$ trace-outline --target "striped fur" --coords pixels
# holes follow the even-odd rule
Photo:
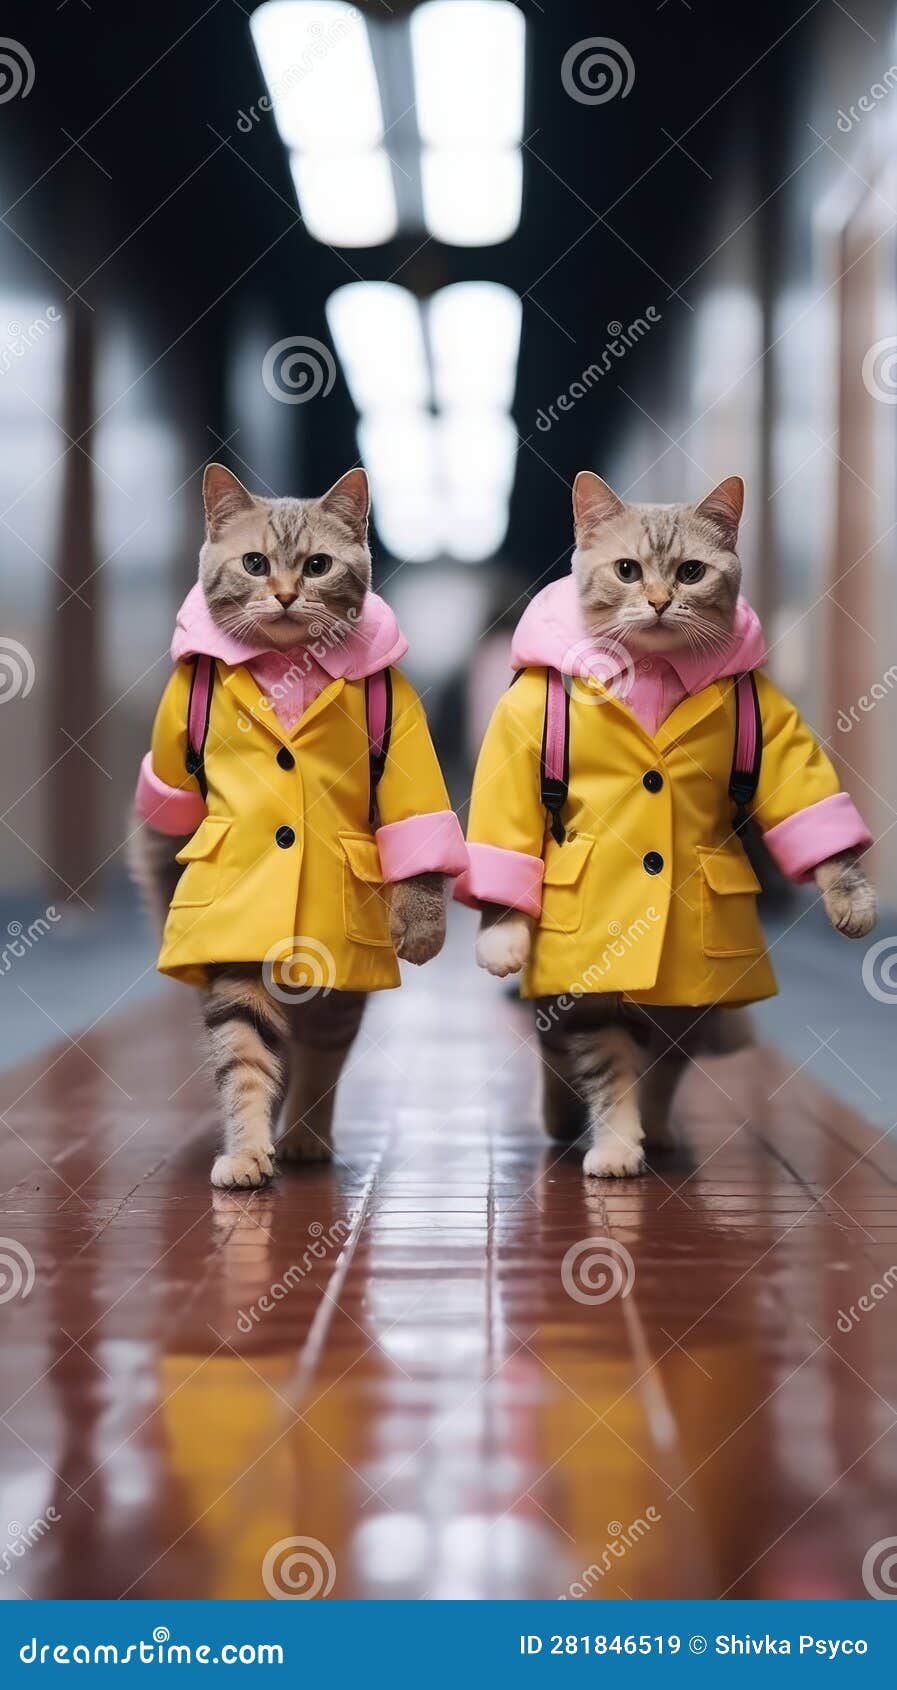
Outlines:
[[[274,1172],[273,1124],[286,1087],[289,1027],[285,1011],[268,995],[258,968],[226,967],[216,971],[204,995],[204,1019],[210,1044],[213,1073],[224,1113],[225,1149],[212,1168],[212,1184],[226,1187],[259,1185]]]
[[[597,1176],[625,1176],[640,1173],[644,1165],[643,1140],[644,1136],[638,1102],[638,1081],[647,1064],[646,1053],[629,1032],[620,1027],[608,1027],[592,1033],[574,1034],[570,1041],[573,1074],[585,1104],[592,1146],[584,1158],[584,1172]]]

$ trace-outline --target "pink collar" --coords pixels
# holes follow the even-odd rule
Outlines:
[[[571,574],[539,591],[524,611],[513,636],[511,660],[514,670],[536,665],[555,668],[566,674],[584,678],[593,673],[606,683],[631,668],[632,659],[621,642],[603,643],[589,634],[583,623],[576,584]],[[731,640],[721,652],[695,654],[690,652],[658,653],[656,658],[670,664],[688,694],[697,693],[721,677],[760,667],[766,660],[766,646],[759,619],[745,599],[739,597]]]
[[[368,591],[360,615],[340,640],[323,634],[312,645],[303,647],[332,679],[358,680],[388,667],[405,656],[408,646],[392,610],[378,595]],[[170,655],[175,663],[199,654],[212,656],[229,665],[244,665],[274,649],[263,642],[256,643],[236,639],[217,626],[210,613],[201,585],[197,583],[188,594],[178,614]]]

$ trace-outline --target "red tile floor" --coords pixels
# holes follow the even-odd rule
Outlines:
[[[610,1185],[583,1182],[577,1157],[540,1140],[527,1015],[455,951],[397,993],[380,995],[356,1051],[342,1101],[338,1161],[330,1168],[289,1172],[259,1195],[214,1194],[207,1183],[215,1116],[183,987],[8,1072],[0,1080],[2,1366],[0,1597],[252,1597],[290,1587],[349,1597],[862,1596],[865,1553],[897,1529],[897,1267],[897,1148],[768,1048],[705,1066],[679,1094],[680,1150],[641,1181]],[[869,1312],[842,1318],[862,1294]]]

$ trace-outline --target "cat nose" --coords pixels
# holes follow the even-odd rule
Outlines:
[[[275,592],[274,596],[284,609],[288,609],[295,601],[298,595],[293,591],[284,591],[280,592]]]
[[[668,596],[660,600],[654,599],[653,598],[648,600],[658,617],[661,617],[672,601]]]

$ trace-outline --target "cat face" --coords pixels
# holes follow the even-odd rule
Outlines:
[[[631,650],[660,653],[678,650],[708,653],[723,648],[731,633],[741,578],[741,566],[735,550],[745,488],[739,476],[724,480],[696,505],[649,505],[624,503],[600,477],[586,470],[577,475],[573,492],[576,543],[573,568],[584,618],[590,633],[622,639]]]
[[[230,635],[284,649],[326,637],[343,638],[360,613],[371,580],[371,562],[367,539],[369,496],[366,473],[360,469],[351,470],[319,499],[263,498],[250,494],[229,470],[215,463],[206,469],[202,485],[207,535],[200,553],[200,579],[213,620]]]

